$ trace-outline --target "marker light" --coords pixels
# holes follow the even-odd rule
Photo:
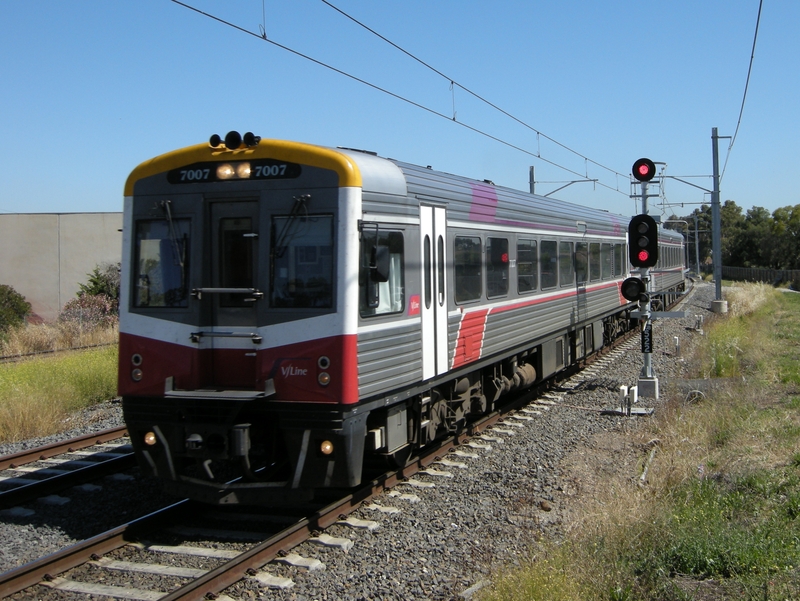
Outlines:
[[[143,373],[141,369],[140,368],[136,368],[131,371],[131,376],[134,381],[137,382],[141,381],[143,377]]]
[[[334,446],[331,441],[325,440],[320,445],[320,453],[324,455],[328,456],[332,454],[334,450]]]
[[[144,444],[148,446],[154,446],[157,442],[157,438],[155,433],[151,431],[145,434],[143,439]]]
[[[321,372],[318,376],[318,380],[319,384],[323,386],[327,386],[330,382],[331,379],[329,374],[326,372]]]

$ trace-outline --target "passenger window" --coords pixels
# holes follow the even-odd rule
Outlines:
[[[507,295],[509,286],[508,279],[509,262],[508,251],[508,239],[488,238],[486,247],[487,261],[487,294],[488,298]]]
[[[611,245],[607,243],[603,243],[601,246],[601,269],[602,279],[610,279],[612,274],[612,258]]]
[[[290,308],[331,308],[333,304],[333,277],[334,273],[333,252],[333,217],[329,215],[309,215],[301,216],[273,217],[271,232],[271,307]]]
[[[540,263],[541,283],[542,289],[552,288],[558,285],[557,261],[558,259],[557,248],[557,242],[553,241],[541,241]]]
[[[559,278],[561,286],[565,286],[572,285],[574,282],[575,271],[574,273],[573,242],[559,242]]]
[[[537,289],[537,279],[538,255],[537,242],[534,240],[529,240],[519,239],[517,245],[517,262],[516,262],[518,278],[518,292],[523,293],[533,291]]]
[[[601,277],[601,268],[600,247],[600,243],[589,243],[589,265],[590,281],[598,281]]]
[[[588,279],[588,244],[584,242],[577,242],[575,248],[575,266],[577,281],[579,285],[584,284]]]
[[[455,238],[454,249],[455,293],[455,303],[463,303],[479,299],[482,294],[482,270],[481,239],[477,237],[465,237],[459,236]]]
[[[401,232],[378,231],[377,236],[370,232],[363,234],[361,242],[361,256],[359,285],[360,313],[362,317],[376,316],[402,312],[405,306],[404,295],[404,239]],[[376,261],[376,254],[385,250],[378,251],[377,248],[388,249],[388,278],[376,273],[375,265]]]
[[[134,306],[139,308],[168,307],[188,307],[187,285],[190,223],[188,219],[173,219],[169,221],[142,221],[137,224],[134,273]]]
[[[624,245],[620,244],[614,244],[614,259],[613,276],[622,276],[625,263],[624,249]]]

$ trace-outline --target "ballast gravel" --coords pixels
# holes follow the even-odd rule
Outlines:
[[[337,524],[327,529],[326,535],[352,541],[350,550],[306,542],[291,552],[324,563],[313,570],[275,561],[263,567],[258,577],[277,576],[286,588],[267,588],[255,576],[239,582],[224,592],[232,599],[329,600],[467,599],[490,582],[497,569],[521,564],[532,556],[538,539],[558,539],[577,494],[592,494],[564,462],[574,452],[598,453],[611,452],[594,444],[595,436],[605,432],[622,434],[649,418],[602,414],[601,410],[619,406],[619,387],[636,385],[643,364],[638,336],[587,371],[562,381],[545,398],[502,422],[447,459],[356,512],[353,517],[378,524],[376,529]],[[132,471],[133,480],[102,483],[102,491],[63,493],[72,499],[64,505],[29,504],[20,511],[0,510],[0,572],[4,572],[170,503],[172,499],[162,494],[157,484]],[[662,319],[655,322],[653,363],[660,387],[662,400],[641,399],[639,404],[658,409],[669,391],[684,375],[683,357],[699,335],[698,316],[709,319],[714,286],[698,283],[681,308],[688,313],[683,319]],[[74,418],[72,429],[57,437],[0,445],[2,455],[122,424],[119,403],[107,402]],[[138,578],[137,587],[145,586],[147,578]]]

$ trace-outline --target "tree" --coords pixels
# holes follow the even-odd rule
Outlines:
[[[800,267],[800,260],[797,255],[800,250],[800,205],[782,207],[775,210],[772,215],[773,221],[773,228],[772,233],[775,243],[772,260],[775,269],[796,269]]]
[[[26,300],[24,296],[15,291],[10,285],[0,285],[0,331],[6,330],[10,327],[24,323],[25,318],[31,313],[31,304]]]
[[[88,296],[104,295],[111,299],[115,300],[119,300],[120,276],[120,264],[104,263],[95,267],[92,273],[86,275],[90,278],[86,284],[79,284],[79,291],[77,296],[90,295]]]

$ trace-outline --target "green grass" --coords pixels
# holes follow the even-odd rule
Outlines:
[[[655,539],[651,554],[636,567],[639,573],[678,573],[701,579],[711,578],[766,577],[775,572],[794,570],[800,563],[800,528],[797,519],[800,514],[800,480],[796,467],[778,470],[759,470],[732,481],[706,479],[692,482],[683,488],[674,502],[674,512],[664,521],[661,538]]]
[[[117,346],[78,351],[13,363],[0,364],[0,442],[16,441],[31,437],[48,435],[68,427],[67,419],[70,413],[116,396],[117,366]]]
[[[644,488],[632,485],[635,475],[623,473],[600,484],[563,540],[542,542],[533,550],[530,565],[494,576],[492,589],[482,591],[481,599],[493,601],[587,599],[615,601],[651,600],[728,599],[762,601],[800,599],[800,367],[800,295],[761,290],[763,301],[706,325],[707,334],[695,355],[696,373],[689,377],[728,377],[730,383],[702,401],[687,406],[682,398],[672,399],[640,436],[643,441],[657,437],[661,443]],[[746,287],[742,293],[752,299],[754,292]]]

